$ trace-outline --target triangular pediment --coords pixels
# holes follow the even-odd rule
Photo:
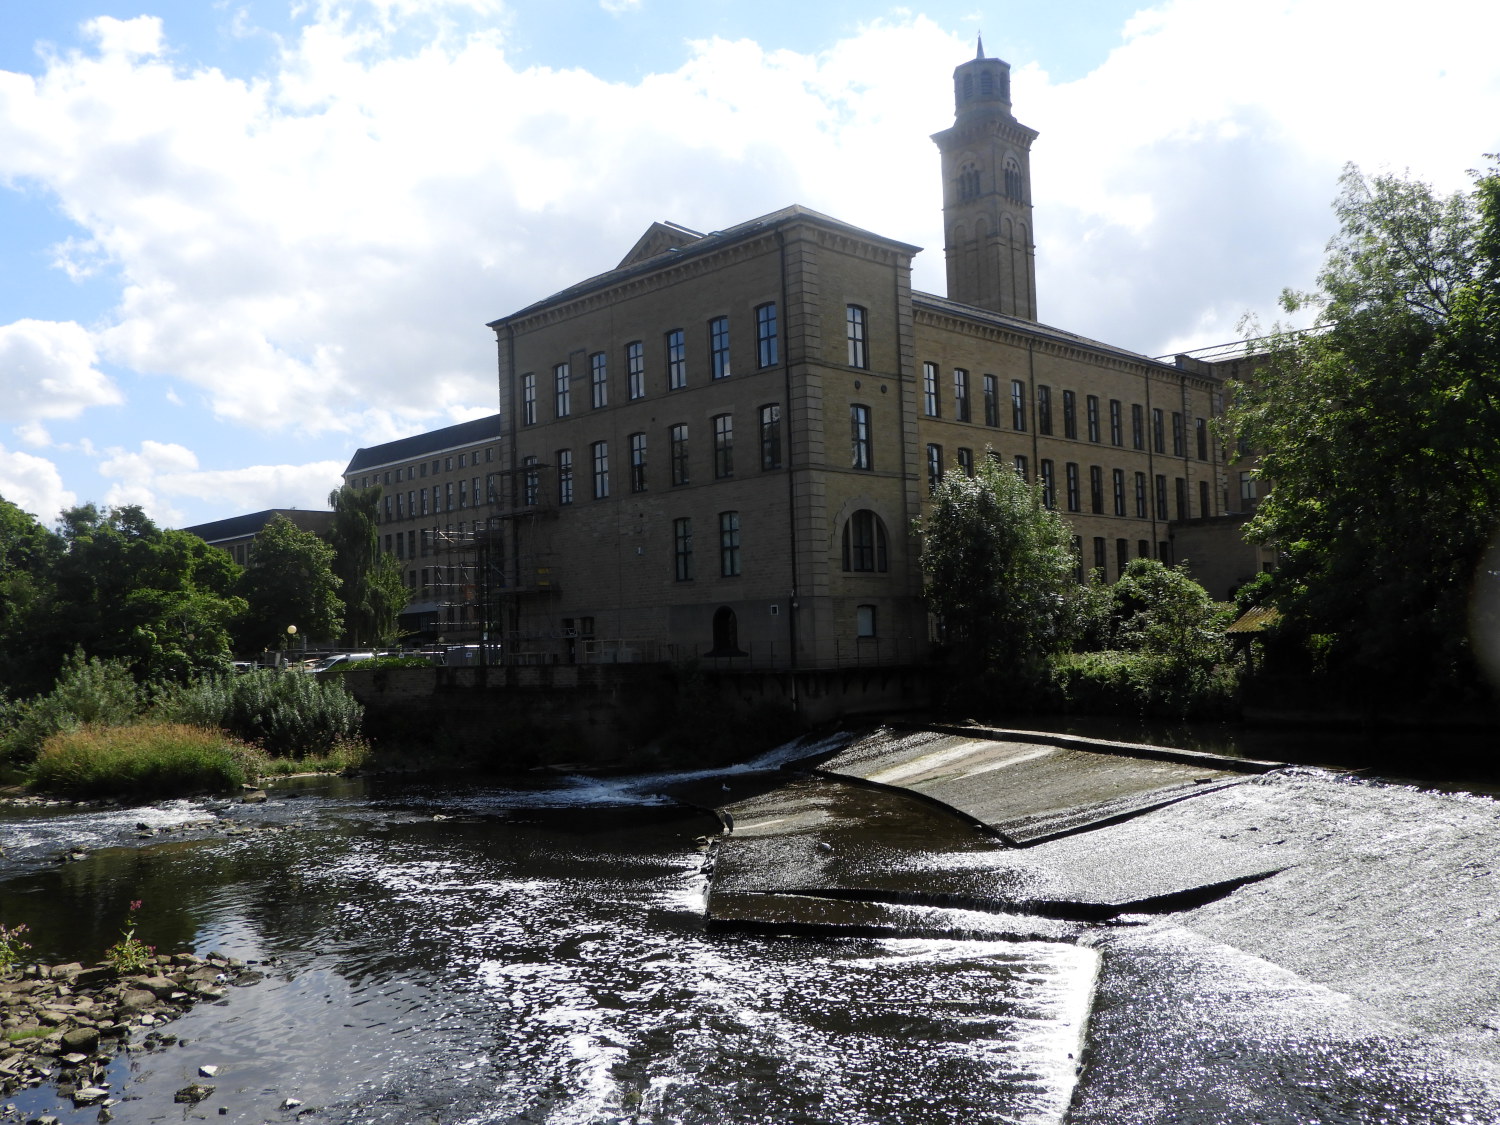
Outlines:
[[[700,233],[672,223],[654,222],[615,268],[623,268],[637,264],[673,250],[680,249],[697,241],[704,237]]]

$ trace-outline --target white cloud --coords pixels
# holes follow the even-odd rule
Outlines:
[[[0,496],[35,516],[46,526],[52,526],[60,512],[78,503],[76,494],[66,489],[56,466],[49,460],[26,453],[6,450],[4,446],[0,446]]]
[[[640,10],[643,0],[599,0],[600,8],[608,14],[617,15]]]
[[[204,501],[221,514],[257,511],[272,508],[327,509],[327,495],[340,485],[344,462],[322,461],[299,465],[260,465],[230,470],[200,470],[197,455],[179,444],[144,441],[136,451],[112,447],[98,469],[112,481],[103,501],[108,505],[139,504],[154,520],[165,526],[179,526],[186,522],[180,501]]]
[[[119,55],[129,57],[155,56],[162,53],[163,26],[160,17],[144,15],[126,20],[105,16],[86,21],[81,27],[85,35],[97,42],[103,55]]]
[[[34,448],[45,448],[53,444],[50,432],[40,422],[30,421],[14,428],[14,432],[23,443]]]
[[[42,185],[81,231],[55,248],[60,264],[80,276],[120,277],[120,301],[93,339],[103,357],[132,371],[171,378],[171,395],[208,402],[218,417],[249,428],[377,441],[494,407],[494,344],[482,323],[612,265],[655,218],[713,230],[796,201],[927,249],[915,268],[918,288],[943,290],[938,155],[928,136],[952,120],[950,71],[973,52],[970,39],[916,15],[874,22],[816,56],[766,50],[748,41],[705,40],[678,70],[613,84],[582,71],[516,67],[507,53],[502,5],[491,0],[385,0],[365,5],[317,3],[267,76],[248,80],[176,65],[156,19],[91,21],[98,50],[54,57],[39,77],[0,73],[0,179]],[[1282,286],[1308,284],[1333,225],[1328,207],[1343,162],[1412,167],[1449,189],[1500,140],[1500,96],[1490,44],[1500,40],[1500,4],[1434,0],[1416,22],[1392,0],[1371,0],[1354,20],[1344,0],[1170,0],[1138,15],[1107,62],[1077,82],[1053,83],[1040,60],[1014,58],[1016,115],[1043,133],[1033,152],[1042,318],[1129,347],[1151,350],[1230,338],[1244,310],[1270,311]],[[22,422],[119,400],[89,350],[56,361],[69,375],[57,394],[31,390]],[[413,20],[428,30],[420,48],[406,45]]]
[[[0,383],[6,390],[0,397],[0,419],[15,422],[33,422],[43,418],[74,418],[89,407],[119,404],[123,399],[115,384],[95,367],[98,358],[89,332],[76,323],[25,319],[0,326]]]

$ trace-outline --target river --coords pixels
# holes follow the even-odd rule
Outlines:
[[[525,787],[384,788],[372,783],[323,778],[284,782],[264,805],[177,801],[146,809],[9,809],[0,815],[0,922],[28,924],[36,960],[94,962],[117,936],[132,900],[141,900],[140,937],[163,950],[218,951],[256,963],[263,978],[192,1011],[166,1028],[181,1044],[122,1053],[110,1067],[114,1121],[288,1121],[312,1108],[326,1122],[711,1122],[818,1123],[1057,1122],[1067,1111],[1098,955],[1075,944],[962,937],[810,939],[707,932],[703,924],[703,837],[718,830],[717,820],[658,795],[670,778],[566,779]],[[16,1115],[93,1123],[98,1110],[75,1110],[45,1087],[13,1095]],[[189,1110],[172,1099],[206,1064],[219,1068],[212,1097]],[[85,858],[58,863],[56,853],[78,845]]]

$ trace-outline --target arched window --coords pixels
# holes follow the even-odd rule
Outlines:
[[[872,572],[885,573],[888,569],[887,532],[880,518],[871,510],[862,509],[853,513],[845,525],[843,533],[843,570],[847,572]]]
[[[1004,168],[1004,188],[1007,198],[1018,201],[1024,201],[1022,175],[1018,162],[1013,158],[1007,158]]]
[[[986,71],[981,74],[980,88],[981,96],[987,97],[992,96],[994,92],[993,81],[993,73]]]

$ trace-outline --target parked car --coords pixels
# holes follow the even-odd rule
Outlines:
[[[351,664],[374,659],[377,654],[373,652],[335,653],[306,668],[306,671],[315,674],[326,672],[338,666]]]

